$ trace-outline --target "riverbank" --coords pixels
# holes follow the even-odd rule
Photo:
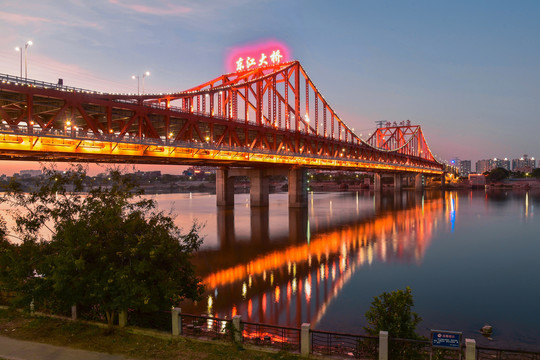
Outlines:
[[[102,326],[83,322],[28,315],[16,311],[0,309],[0,334],[10,338],[102,353],[120,355],[125,358],[134,359],[149,359],[172,360],[195,359],[257,359],[261,360],[282,359],[299,359],[296,355],[279,352],[265,352],[241,348],[233,344],[216,341],[204,341],[181,337],[173,337],[169,334],[133,328],[116,328],[112,333],[108,333]],[[7,356],[0,351],[0,359]],[[22,360],[31,360],[23,358],[17,357]]]

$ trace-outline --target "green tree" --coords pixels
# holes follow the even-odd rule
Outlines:
[[[390,339],[389,344],[389,358],[394,359],[419,359],[423,358],[422,353],[423,344],[416,342],[406,342],[393,340],[394,338],[420,340],[426,340],[416,333],[416,328],[421,320],[417,313],[410,311],[414,304],[412,293],[409,286],[404,290],[397,290],[389,293],[385,292],[375,298],[365,315],[368,322],[368,326],[364,328],[369,335],[376,336],[382,331],[388,331]]]
[[[503,168],[499,167],[490,171],[487,176],[489,181],[496,182],[501,181],[509,177],[510,176],[510,172]]]
[[[202,241],[198,234],[199,225],[193,224],[187,234],[182,234],[171,216],[157,211],[155,200],[142,197],[143,193],[135,184],[132,177],[123,174],[117,170],[110,170],[103,185],[88,188],[85,169],[79,166],[66,173],[61,173],[45,168],[45,177],[39,189],[28,194],[23,193],[16,183],[10,185],[7,195],[13,204],[26,210],[16,216],[17,229],[25,241],[42,247],[42,259],[34,266],[34,270],[46,285],[40,288],[49,290],[49,294],[65,305],[78,304],[89,306],[97,305],[106,315],[109,325],[112,325],[116,314],[129,308],[142,311],[166,310],[185,298],[198,299],[204,290],[189,258],[199,247]],[[46,301],[45,292],[34,292],[34,299]],[[87,187],[84,195],[80,192]]]
[[[535,178],[540,178],[540,168],[536,168],[532,170],[531,176]]]
[[[368,326],[364,328],[369,335],[377,336],[380,331],[388,331],[389,336],[397,338],[414,339],[422,338],[416,334],[416,327],[421,320],[420,316],[411,310],[414,304],[412,293],[410,287],[406,287],[406,289],[393,291],[389,293],[385,292],[378,296],[376,296],[371,304],[370,309],[366,312],[365,316],[368,322]]]
[[[40,244],[27,239],[17,239],[15,243],[8,240],[8,235],[5,221],[0,218],[0,297],[4,298],[9,297],[10,301],[13,305],[29,305],[37,294],[43,291],[46,285],[42,278],[37,275],[37,269],[43,258],[43,246]]]

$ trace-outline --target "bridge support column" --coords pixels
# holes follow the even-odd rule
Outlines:
[[[441,189],[444,189],[446,185],[445,180],[446,176],[445,178],[446,173],[443,173],[441,176]]]
[[[420,173],[415,175],[415,190],[417,191],[421,191],[423,190],[423,186],[422,179],[423,175]]]
[[[229,177],[229,169],[218,169],[216,172],[216,198],[217,206],[234,206],[234,180]]]
[[[268,177],[264,176],[263,170],[259,169],[249,170],[250,182],[250,207],[267,207],[269,204],[269,181]]]
[[[382,190],[382,185],[381,176],[379,173],[375,173],[374,176],[374,191],[377,192],[381,192]]]
[[[397,173],[393,175],[394,179],[394,191],[401,191],[402,185],[402,175],[401,173]]]
[[[306,170],[302,168],[295,169],[289,169],[288,180],[289,203],[289,207],[303,207],[307,206],[307,197],[306,174]]]

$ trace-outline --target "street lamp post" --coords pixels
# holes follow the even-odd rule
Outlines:
[[[30,46],[34,43],[30,40],[26,42],[24,46],[24,52],[25,72],[25,79],[27,79],[27,52],[28,46]],[[20,76],[22,79],[22,70],[23,56],[22,51],[23,53],[23,48],[22,46],[20,47],[16,47],[15,50],[20,52]]]
[[[136,79],[137,80],[138,88],[138,95],[141,95],[140,88],[140,76],[138,75],[132,75],[132,79]],[[150,75],[150,73],[151,72],[147,71],[142,75],[142,95],[144,95],[144,79],[145,77]]]
[[[33,42],[32,41],[28,41],[27,43],[26,41],[25,48],[25,81],[27,78],[27,50],[28,46],[33,44]]]

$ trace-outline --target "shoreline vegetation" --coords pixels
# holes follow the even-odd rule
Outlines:
[[[205,193],[216,194],[215,174],[211,172],[202,172],[179,175],[163,174],[159,171],[141,172],[140,171],[129,174],[142,190],[147,194],[186,193]],[[323,192],[356,191],[373,191],[373,179],[368,173],[308,173],[306,177],[306,186],[308,191]],[[484,177],[480,177],[482,181],[469,180],[465,178],[457,178],[451,177],[450,181],[446,181],[444,189],[448,190],[471,189],[492,189],[517,190],[540,189],[540,179],[531,176],[509,177],[510,173],[497,177],[496,169]],[[31,191],[40,185],[43,175],[32,175],[14,176],[25,191]],[[285,176],[271,176],[269,180],[269,193],[287,192],[288,188],[288,182]],[[248,177],[236,177],[234,185],[236,193],[250,193],[250,181]],[[89,188],[96,185],[101,185],[106,187],[109,180],[105,174],[88,177],[87,184],[82,188]],[[426,179],[425,190],[441,190],[441,181],[437,179]],[[0,180],[0,190],[7,187],[12,177],[1,175]],[[383,178],[383,190],[392,190],[394,186],[391,179]],[[414,190],[414,184],[405,182],[401,185],[403,190]]]

